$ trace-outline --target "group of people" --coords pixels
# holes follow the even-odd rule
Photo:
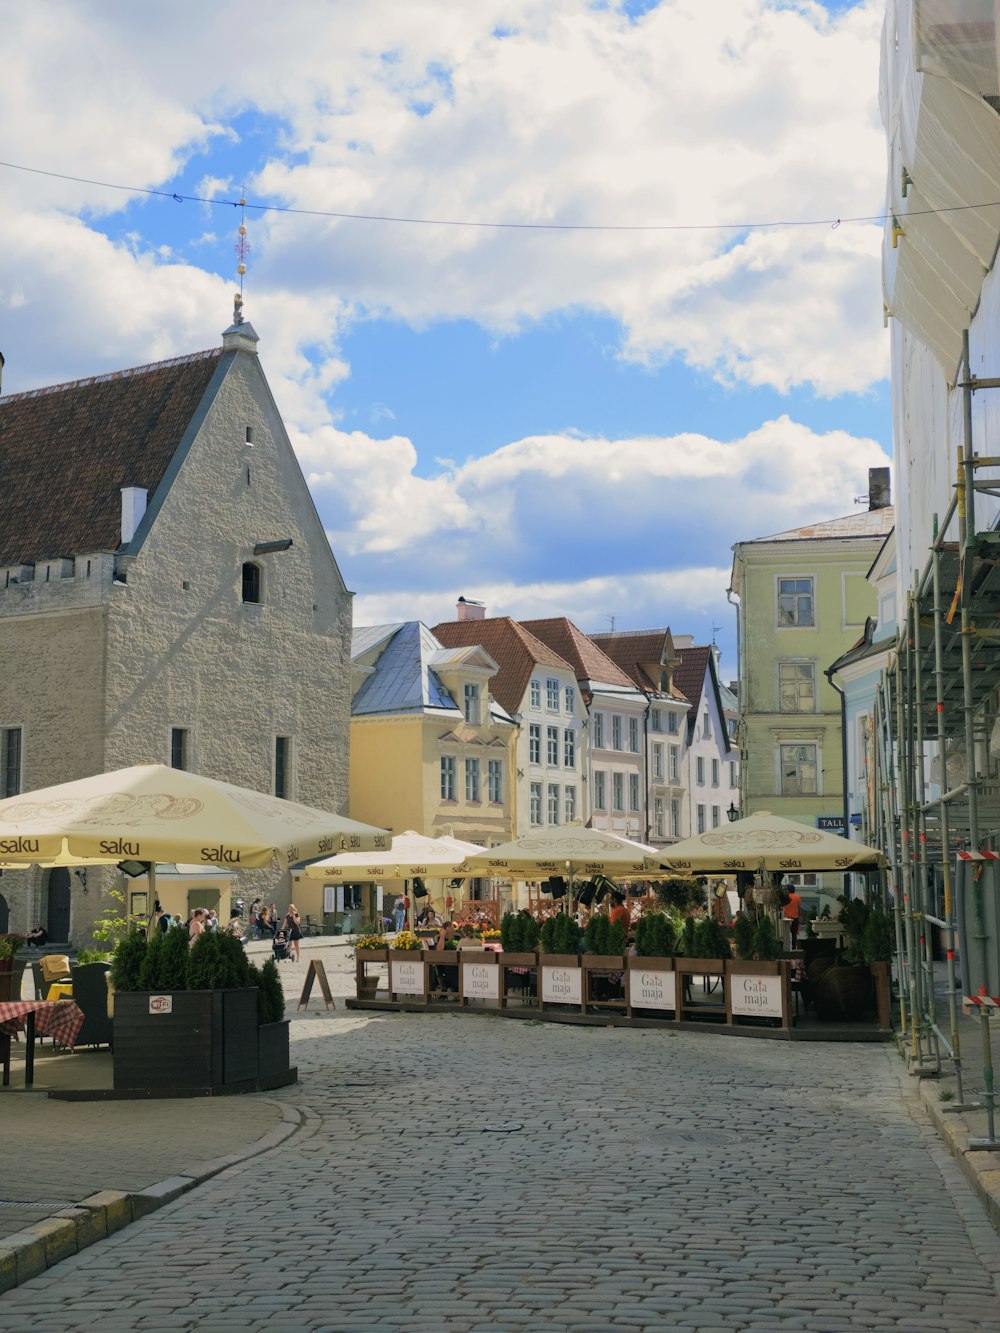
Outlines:
[[[292,957],[297,962],[302,935],[300,914],[294,904],[290,904],[283,920],[279,923],[276,904],[272,903],[268,909],[259,898],[250,907],[250,927],[253,938],[271,937],[275,955]],[[206,930],[217,930],[221,928],[218,913],[214,908],[194,908],[186,921],[178,914],[172,915],[164,910],[160,903],[156,902],[149,933],[157,931],[164,933],[173,928],[186,929],[191,945]],[[234,908],[224,929],[245,944],[247,940],[240,909]],[[38,943],[45,943],[47,935],[39,925],[36,929],[43,937]],[[35,943],[32,937],[37,932],[32,932],[28,940]]]

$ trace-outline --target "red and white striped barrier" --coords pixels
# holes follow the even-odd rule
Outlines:
[[[1000,1009],[1000,997],[993,997],[982,995],[963,997],[963,1007],[973,1006],[977,1008],[994,1009]]]
[[[1000,860],[1000,853],[993,851],[983,851],[979,852],[963,851],[957,853],[958,859],[966,861],[989,861]]]

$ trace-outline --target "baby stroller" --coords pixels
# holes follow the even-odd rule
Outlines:
[[[286,935],[283,930],[279,930],[274,937],[272,944],[272,952],[274,961],[293,961],[293,957],[290,951]]]

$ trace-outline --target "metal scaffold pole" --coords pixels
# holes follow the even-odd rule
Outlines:
[[[903,922],[904,955],[908,976],[910,1004],[911,1062],[919,1062],[919,986],[914,939],[914,927],[912,905],[912,871],[909,829],[909,817],[911,808],[909,762],[909,739],[904,708],[905,670],[905,659],[902,651],[897,658],[895,699],[897,727],[901,891]],[[906,647],[910,614],[909,605],[907,611],[907,633],[901,646]]]
[[[915,864],[914,887],[914,914],[921,1001],[921,1040],[926,1043],[926,1055],[935,1073],[940,1072],[940,1053],[937,1041],[937,1022],[933,972],[933,944],[930,929],[930,892],[927,847],[927,819],[925,807],[926,783],[925,770],[921,625],[920,612],[919,580],[916,580],[911,604],[912,662],[910,685],[910,713],[913,732],[913,756],[915,763],[913,801],[913,852]]]
[[[950,848],[950,815],[947,798],[947,742],[945,724],[944,681],[940,565],[941,559],[940,544],[935,514],[932,554],[935,701],[937,748],[939,768],[939,811],[944,918],[942,924],[945,940],[951,1057],[956,1081],[957,1102],[945,1108],[951,1110],[966,1109],[964,1093],[958,1014],[957,984],[955,962],[955,924],[953,912]]]

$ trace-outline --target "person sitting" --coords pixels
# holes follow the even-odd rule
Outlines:
[[[271,917],[269,910],[266,906],[262,906],[258,918],[258,927],[261,938],[270,937],[273,941],[275,937],[277,928],[277,923]]]
[[[28,947],[42,947],[48,942],[49,936],[47,930],[43,928],[40,922],[36,922],[34,928],[26,935],[26,942]]]

